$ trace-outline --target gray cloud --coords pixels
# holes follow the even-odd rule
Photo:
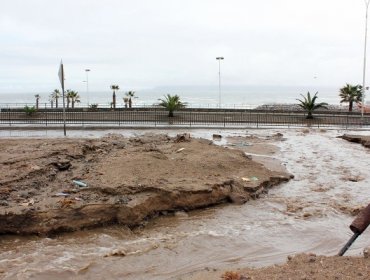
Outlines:
[[[241,0],[222,1],[218,0],[187,1],[173,0],[139,0],[135,1],[121,0],[78,0],[51,1],[43,0],[3,0],[0,12],[0,92],[38,90],[47,90],[58,86],[57,70],[61,57],[65,63],[67,82],[70,88],[84,88],[85,68],[90,68],[91,86],[96,90],[106,89],[112,83],[119,83],[123,88],[138,87],[154,87],[162,85],[212,85],[216,83],[218,67],[215,57],[221,55],[225,57],[222,66],[224,83],[230,85],[302,85],[312,83],[313,76],[317,76],[319,84],[340,86],[346,82],[361,82],[365,8],[362,1],[344,0],[300,0],[267,0],[263,1]]]

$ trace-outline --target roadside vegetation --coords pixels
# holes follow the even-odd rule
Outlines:
[[[345,86],[340,89],[340,93],[339,95],[341,99],[340,103],[349,103],[349,112],[352,112],[353,110],[353,104],[356,103],[358,104],[361,103],[362,99],[362,93],[363,87],[360,85],[352,85],[347,83]]]
[[[298,104],[301,108],[307,112],[306,120],[307,119],[313,119],[313,112],[318,109],[321,108],[327,109],[328,104],[324,102],[318,103],[316,103],[317,96],[318,92],[317,91],[313,97],[312,98],[310,92],[307,92],[307,96],[302,95],[303,99],[297,99],[300,103]]]
[[[177,95],[172,95],[168,94],[163,98],[165,99],[159,99],[160,102],[159,105],[167,109],[169,113],[168,116],[169,117],[174,117],[174,111],[179,110],[177,109],[185,108],[187,104],[181,101],[179,96]]]

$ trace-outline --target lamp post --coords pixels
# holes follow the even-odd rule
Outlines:
[[[370,0],[364,0],[365,2],[366,7],[365,26],[365,37],[364,48],[364,52],[363,71],[363,76],[362,95],[362,101],[361,114],[362,118],[364,113],[365,99],[365,85],[366,63],[367,44],[367,35],[368,17],[368,11]]]
[[[87,100],[88,108],[90,104],[89,103],[89,92],[88,77],[88,72],[90,72],[90,69],[85,69],[86,75],[86,88],[87,96]]]
[[[221,108],[221,75],[220,66],[221,60],[224,60],[224,57],[216,57],[216,61],[217,59],[219,63],[219,108]]]

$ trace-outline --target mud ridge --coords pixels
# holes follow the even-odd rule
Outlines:
[[[214,145],[211,141],[200,139],[193,139],[188,135],[172,138],[165,135],[149,135],[138,138],[124,138],[115,134],[104,138],[92,140],[80,139],[67,139],[63,141],[53,139],[1,140],[0,163],[3,172],[0,176],[0,234],[37,234],[44,235],[114,224],[119,224],[131,227],[139,226],[147,220],[160,214],[176,211],[188,211],[227,202],[244,203],[251,199],[255,199],[272,187],[293,178],[290,174],[271,171],[245,156],[243,152]],[[75,186],[74,179],[86,183],[87,187]]]
[[[362,145],[367,148],[370,148],[370,136],[354,135],[348,135],[344,134],[346,135],[340,136],[338,137],[341,138],[350,142],[358,143]]]

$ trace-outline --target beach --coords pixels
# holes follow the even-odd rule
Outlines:
[[[0,268],[0,274],[5,280],[17,277],[44,279],[76,278],[81,279],[117,278],[136,279],[219,279],[223,276],[233,275],[239,279],[271,279],[271,275],[296,279],[326,279],[332,277],[366,279],[368,260],[361,256],[363,249],[369,245],[367,232],[353,245],[346,258],[327,257],[335,255],[350,236],[348,225],[361,208],[367,205],[369,177],[364,168],[368,165],[367,131],[342,131],[306,128],[302,129],[239,130],[191,130],[187,129],[167,130],[168,136],[156,130],[126,130],[96,131],[85,140],[78,131],[62,142],[53,133],[41,138],[2,138],[2,170],[9,170],[4,181],[12,188],[7,206],[1,206],[2,211],[12,208],[13,216],[31,212],[37,213],[49,203],[48,214],[53,215],[44,225],[39,221],[33,232],[42,236],[25,236],[3,235]],[[108,197],[107,203],[114,201],[116,218],[123,218],[116,210],[135,204],[141,209],[130,217],[136,221],[133,225],[87,218],[94,213],[81,211],[82,204],[100,204]],[[137,203],[148,199],[151,206],[183,204],[183,208],[153,210],[154,215],[144,215],[143,209],[150,207]],[[286,180],[268,190],[267,194],[259,185],[272,177]],[[210,202],[204,210],[189,211],[184,202],[191,204],[197,201]],[[195,200],[188,199],[189,191],[194,195],[192,183],[205,186],[195,192],[202,195]],[[23,234],[30,233],[33,215],[24,220]],[[112,210],[100,208],[93,214],[112,217]],[[182,185],[172,194],[163,190],[165,185]],[[131,167],[138,166],[138,170],[127,169],[119,158],[124,158]],[[75,184],[73,180],[88,183],[86,190]],[[249,186],[247,194],[238,190],[237,185]],[[43,186],[34,195],[29,191],[37,185]],[[79,211],[71,215],[75,220],[68,219],[67,211]],[[245,267],[266,267],[252,272]],[[155,197],[159,196],[168,197],[157,204]],[[346,134],[346,139],[359,143],[353,143],[337,137]],[[274,264],[283,264],[290,257],[287,265],[268,267]],[[139,170],[146,170],[150,176],[142,175]],[[229,180],[233,176],[234,183],[220,184]],[[58,222],[69,221],[61,226],[57,226]],[[356,162],[358,169],[350,169]],[[168,171],[173,171],[173,177],[169,177]],[[229,192],[231,185],[236,193]],[[349,265],[351,269],[340,269]],[[57,192],[69,195],[64,197]],[[294,274],[298,270],[303,273]]]

